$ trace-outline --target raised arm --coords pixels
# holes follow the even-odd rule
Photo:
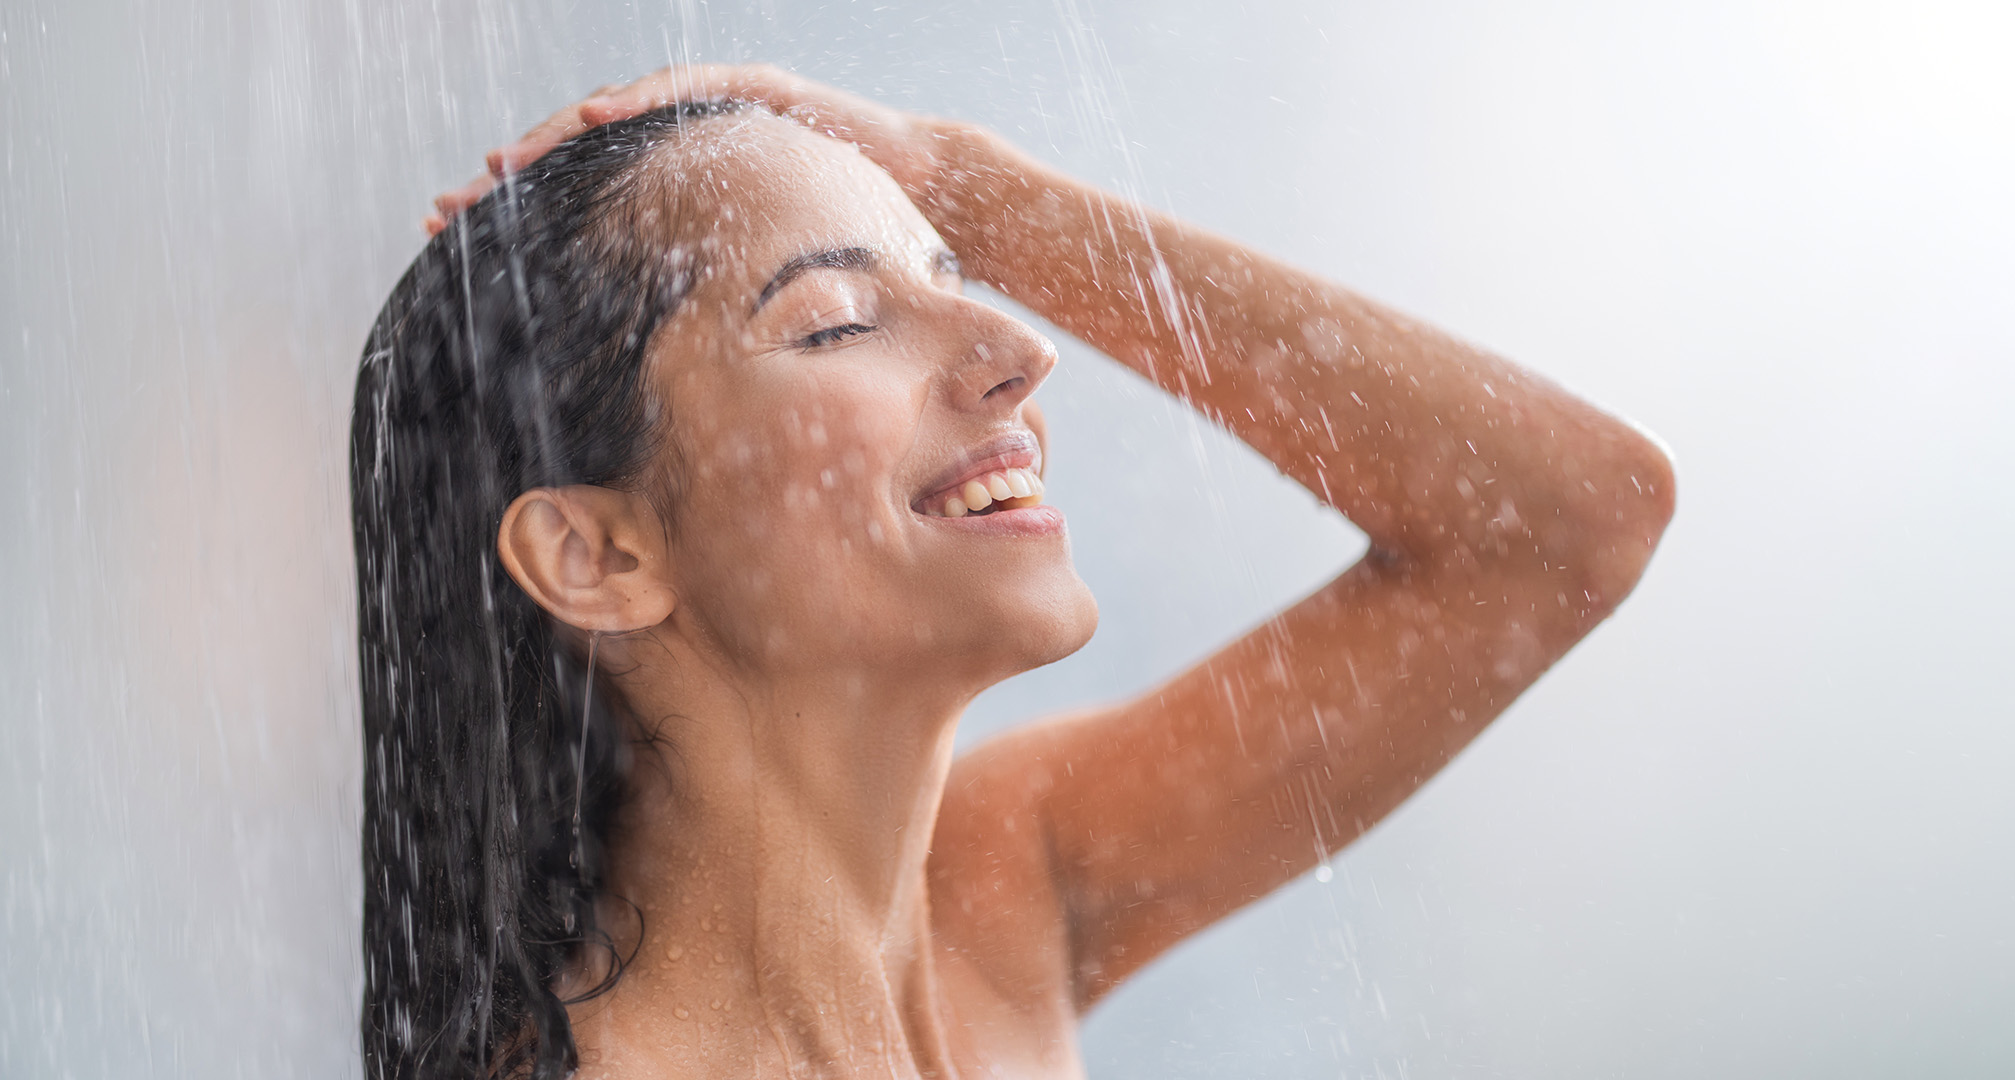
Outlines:
[[[1060,911],[1072,993],[1080,1009],[1174,942],[1288,880],[1354,838],[1407,797],[1612,609],[1634,585],[1673,510],[1670,462],[1649,438],[1544,379],[1317,277],[1059,174],[977,128],[899,114],[769,68],[700,68],[665,73],[565,112],[496,159],[505,168],[584,127],[682,97],[730,94],[765,100],[858,145],[893,173],[959,255],[965,270],[1138,371],[1226,427],[1366,532],[1372,551],[1338,579],[1140,700],[1028,727],[984,746],[956,767],[939,827],[940,895],[978,921],[1022,924],[1028,910]]]
[[[1029,729],[985,749],[970,767],[1011,791],[1022,785],[1048,833],[1071,929],[1078,999],[1083,1006],[1173,942],[1279,885],[1353,839],[1409,795],[1610,611],[1632,589],[1673,510],[1669,460],[1649,438],[1544,379],[1336,286],[1219,237],[1063,177],[981,133],[959,132],[928,211],[975,275],[1140,372],[1222,424],[1368,533],[1371,553],[1331,584],[1139,701]]]
[[[898,179],[959,255],[967,276],[986,282],[1143,374],[1221,423],[1362,528],[1371,539],[1374,559],[1392,567],[1462,565],[1499,575],[1544,577],[1569,611],[1600,615],[1633,584],[1671,510],[1670,462],[1648,437],[1543,379],[1313,275],[1048,169],[982,128],[902,113],[766,66],[702,65],[663,71],[562,110],[518,142],[492,153],[492,170],[505,171],[589,127],[675,100],[728,95],[760,100],[859,146]],[[486,176],[439,200],[449,214],[470,202],[493,182]]]
[[[926,210],[974,275],[1119,360],[1222,424],[1368,533],[1375,561],[1395,570],[1447,569],[1548,582],[1569,622],[1584,627],[1586,614],[1607,611],[1635,582],[1671,509],[1671,472],[1664,454],[1644,435],[1543,379],[1335,285],[1217,236],[1060,175],[983,132],[960,132]]]

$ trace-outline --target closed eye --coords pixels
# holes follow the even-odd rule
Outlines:
[[[849,323],[814,332],[798,342],[801,348],[812,348],[835,344],[847,338],[874,331],[878,327],[855,323]]]

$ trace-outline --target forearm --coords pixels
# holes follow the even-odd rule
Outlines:
[[[1364,529],[1378,549],[1424,562],[1529,563],[1535,570],[1577,566],[1604,578],[1603,561],[1632,581],[1670,507],[1669,465],[1650,440],[1551,383],[1341,288],[1222,238],[1062,176],[986,135],[968,131],[953,139],[956,163],[928,196],[926,208],[976,280],[983,280],[1193,404]]]

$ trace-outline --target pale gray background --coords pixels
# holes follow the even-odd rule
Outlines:
[[[596,84],[680,57],[773,59],[865,93],[997,125],[1041,155],[1360,288],[1530,364],[1649,426],[1677,451],[1680,513],[1637,595],[1438,780],[1333,866],[1182,948],[1099,1010],[1085,1036],[1094,1077],[1986,1077],[2015,1075],[2015,710],[2009,702],[2015,375],[2015,32],[2007,4],[1756,2],[1489,4],[1025,2],[745,3],[9,0],[0,11],[0,599],[0,1073],[8,1077],[343,1077],[355,1074],[358,758],[343,443],[351,372],[369,317],[418,244],[425,197],[471,172],[484,148]],[[1056,483],[1106,619],[1081,656],[997,690],[972,715],[974,734],[1042,709],[1139,690],[1323,580],[1362,543],[1259,461],[1081,348],[1050,385]]]

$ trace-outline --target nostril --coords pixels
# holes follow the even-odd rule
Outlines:
[[[989,399],[995,395],[1004,391],[1011,391],[1018,388],[1027,381],[1025,376],[1015,376],[995,386],[984,394],[982,400]]]

